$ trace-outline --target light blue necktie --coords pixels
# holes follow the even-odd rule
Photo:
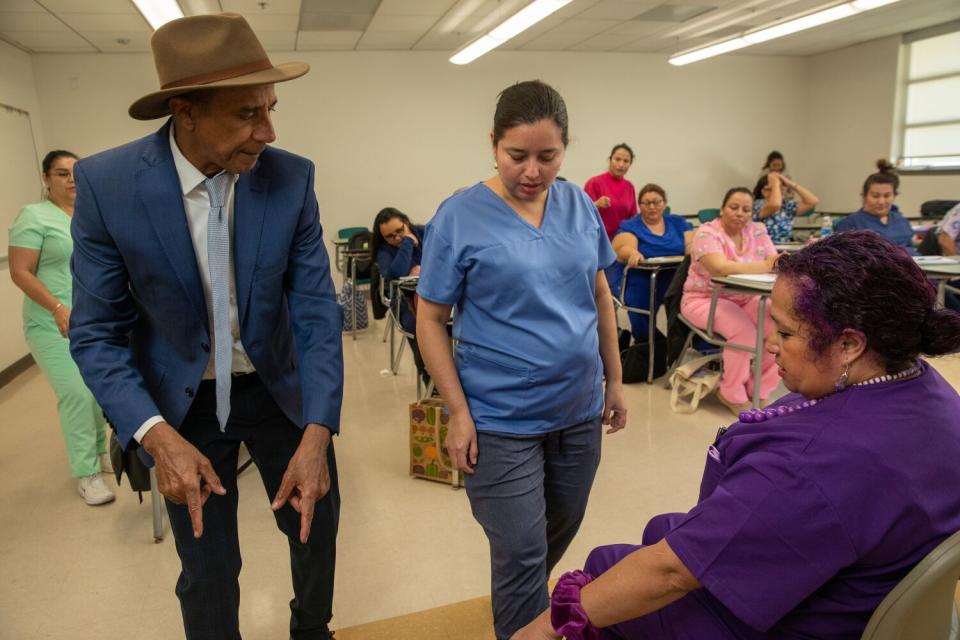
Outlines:
[[[229,272],[230,266],[229,222],[225,206],[225,197],[227,188],[232,176],[225,171],[203,181],[210,198],[207,233],[208,266],[212,296],[212,315],[214,331],[213,341],[215,349],[214,358],[216,381],[216,412],[221,431],[225,430],[230,411],[230,399],[233,339],[230,324]]]

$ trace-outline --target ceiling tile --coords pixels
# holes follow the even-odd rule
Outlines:
[[[578,0],[565,5],[554,14],[566,18],[574,17],[582,13],[586,10],[598,4],[602,0]]]
[[[471,39],[464,34],[454,32],[448,33],[442,33],[432,32],[423,36],[414,47],[415,50],[448,50],[453,51],[465,44]]]
[[[44,8],[32,0],[0,0],[0,13],[11,12],[42,13],[46,12]]]
[[[654,37],[649,38],[640,38],[624,45],[618,48],[617,51],[632,52],[659,52],[667,45],[662,39]]]
[[[421,34],[417,32],[408,33],[392,32],[372,32],[368,31],[361,38],[356,47],[357,50],[409,50],[418,40]]]
[[[262,14],[299,14],[301,9],[301,4],[300,0],[270,0],[265,3],[265,7],[261,8],[259,0],[220,0],[220,4],[224,12],[234,12],[243,14],[246,17]]]
[[[0,31],[5,32],[19,31],[17,32],[40,31],[54,32],[61,31],[69,31],[69,28],[54,16],[48,13],[0,13]]]
[[[604,33],[587,39],[571,48],[574,51],[612,51],[637,39],[636,36],[628,35],[613,35],[608,33]]]
[[[323,50],[352,50],[363,33],[359,31],[299,31],[295,48],[300,51]]]
[[[367,28],[367,32],[415,32],[422,34],[432,27],[437,22],[437,17],[431,16],[414,16],[410,15],[400,16],[396,15],[390,16],[381,15],[378,11],[370,22]]]
[[[73,13],[94,13],[98,14],[109,13],[125,13],[140,14],[131,0],[43,0],[42,5],[51,12],[57,14],[66,12]]]
[[[103,14],[81,13],[63,13],[58,16],[71,28],[79,32],[102,31],[118,31],[134,33],[143,32],[149,34],[153,31],[148,22],[139,14]]]
[[[69,31],[43,32],[5,32],[4,36],[22,45],[26,48],[36,52],[66,52],[85,51],[96,52],[95,48],[78,35]]]
[[[253,14],[245,16],[248,22],[256,33],[282,31],[297,32],[299,23],[299,14]]]
[[[563,50],[576,44],[589,37],[582,34],[564,33],[557,33],[552,31],[542,35],[519,48],[526,51],[556,51]]]
[[[707,4],[701,5],[686,5],[660,4],[660,5],[650,9],[634,17],[640,20],[679,23],[685,22],[715,10],[715,6]]]
[[[578,18],[598,20],[610,19],[621,20],[628,20],[663,3],[659,0],[602,0],[596,4],[578,14]]]
[[[594,35],[605,31],[620,24],[617,20],[589,20],[577,18],[573,18],[565,21],[552,29],[550,33],[565,33],[587,35]]]
[[[382,0],[375,15],[394,16],[441,16],[456,4],[457,0]]]
[[[610,29],[607,33],[618,35],[626,35],[643,36],[662,32],[666,30],[664,23],[658,22],[646,22],[633,20],[624,22]]]
[[[141,32],[137,33],[103,31],[81,32],[81,35],[95,45],[102,52],[151,52],[150,43],[151,32]],[[117,39],[128,40],[127,44],[118,43]]]
[[[297,31],[264,31],[257,33],[258,39],[267,51],[294,51],[296,45]]]

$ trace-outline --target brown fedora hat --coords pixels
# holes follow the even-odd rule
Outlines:
[[[170,115],[168,100],[172,97],[194,91],[224,87],[237,87],[276,83],[294,79],[305,74],[310,68],[305,62],[295,62],[273,65],[247,21],[239,14],[224,13],[213,15],[201,15],[182,18],[166,23],[152,35],[151,44],[161,89],[142,97],[130,106],[129,113],[134,119],[148,120]]]

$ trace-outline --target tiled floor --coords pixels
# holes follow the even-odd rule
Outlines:
[[[35,367],[0,391],[0,640],[129,637],[147,640],[182,637],[179,609],[173,590],[179,565],[172,538],[153,544],[149,503],[138,504],[136,495],[121,486],[116,503],[96,508],[86,506],[74,491],[57,422],[54,395]],[[464,492],[407,476],[407,406],[415,392],[410,354],[397,377],[384,372],[388,358],[379,322],[354,341],[345,335],[346,377],[342,435],[336,442],[343,499],[342,522],[339,538],[334,626],[342,628],[474,598],[489,593],[488,560],[485,538],[471,516]],[[668,409],[668,392],[658,385],[637,384],[628,386],[629,428],[605,439],[603,458],[583,527],[557,571],[579,567],[593,545],[636,540],[649,517],[659,512],[688,509],[695,500],[706,447],[720,425],[730,422],[726,411],[711,398],[693,415],[675,415]],[[240,518],[243,555],[241,625],[247,640],[285,639],[290,591],[287,546],[275,527],[256,469],[250,469],[240,479]],[[936,363],[955,384],[960,384],[960,359]]]

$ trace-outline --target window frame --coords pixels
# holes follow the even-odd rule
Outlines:
[[[953,161],[949,165],[936,166],[917,164],[906,164],[912,160],[920,160],[925,157],[933,157],[940,158],[944,156],[906,156],[904,152],[906,147],[906,137],[909,130],[932,126],[951,125],[960,125],[960,113],[957,118],[916,124],[907,124],[907,98],[910,86],[917,84],[951,78],[960,79],[960,70],[953,72],[911,79],[910,74],[912,43],[960,31],[960,20],[954,20],[943,24],[908,33],[902,36],[898,66],[896,98],[894,111],[896,128],[892,155],[899,172],[914,174],[934,174],[939,175],[960,174],[960,144],[956,155],[947,157]]]

